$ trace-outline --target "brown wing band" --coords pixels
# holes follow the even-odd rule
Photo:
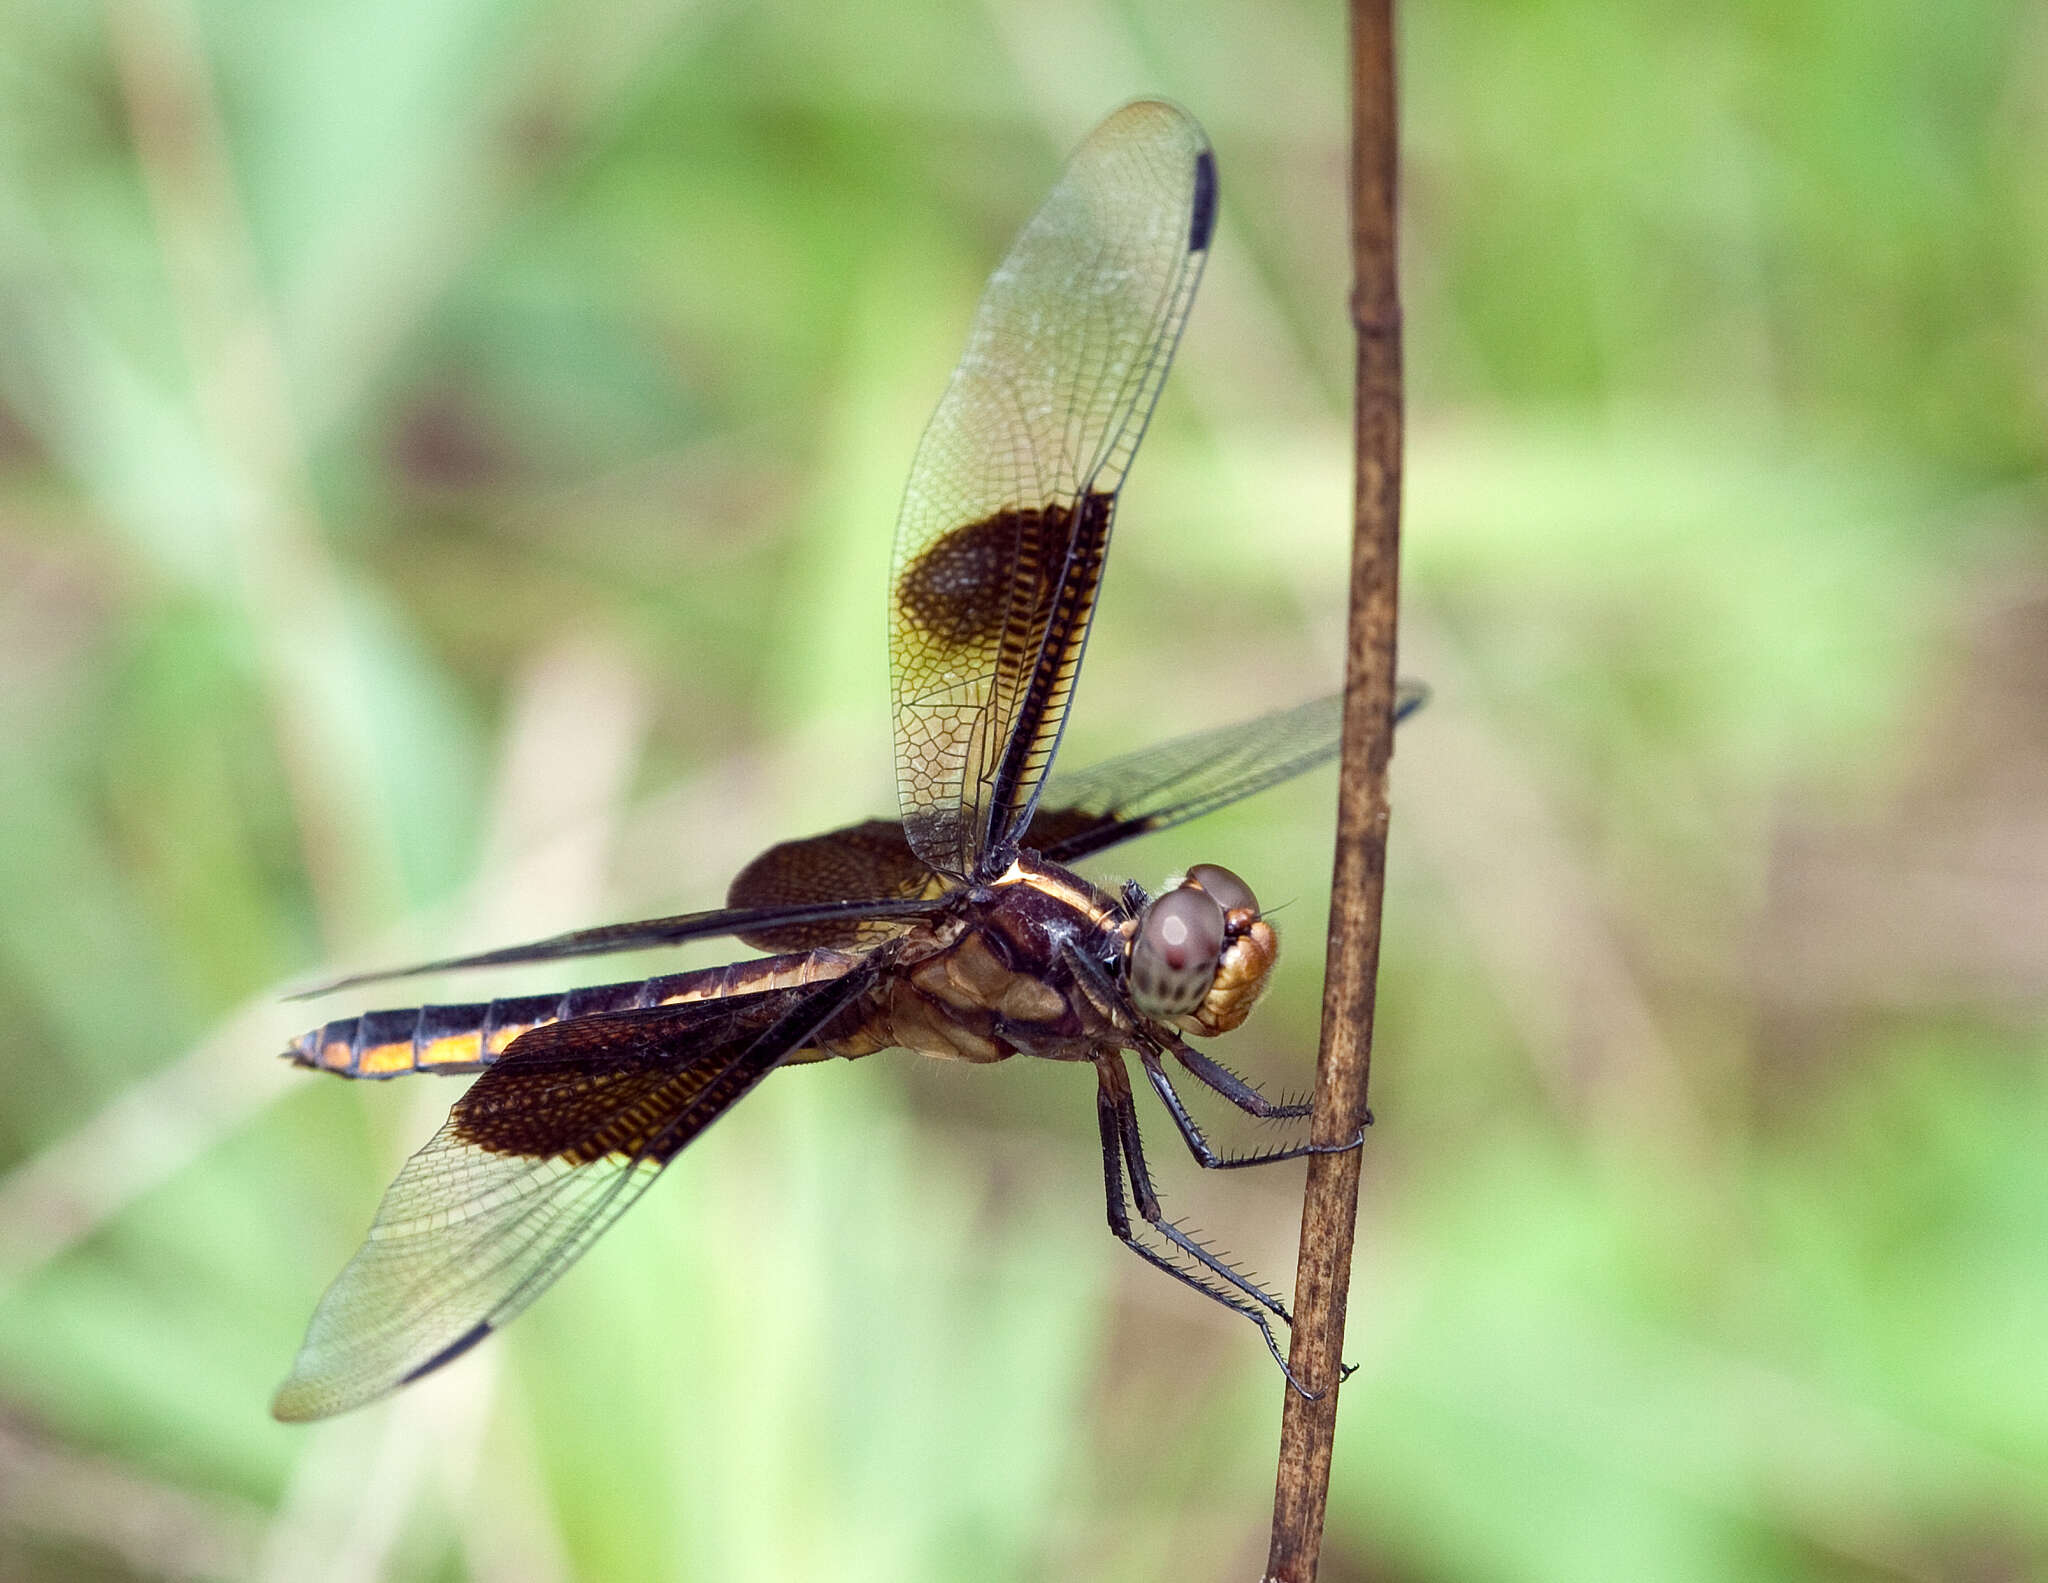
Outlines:
[[[1066,564],[1046,621],[1038,650],[991,792],[983,869],[999,871],[1012,860],[1057,746],[1083,653],[1103,570],[1117,496],[1093,492],[1082,499]]]
[[[886,946],[836,981],[753,996],[741,1002],[702,1002],[627,1011],[541,1026],[520,1037],[458,1102],[449,1123],[459,1141],[495,1153],[581,1165],[612,1155],[664,1164],[772,1069],[851,1013],[874,983],[889,952]]]

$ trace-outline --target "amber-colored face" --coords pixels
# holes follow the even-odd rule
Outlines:
[[[1278,955],[1277,934],[1263,918],[1232,916],[1232,933],[1219,962],[1217,973],[1200,1007],[1179,1022],[1187,1032],[1211,1035],[1228,1032],[1242,1025],[1267,986]]]

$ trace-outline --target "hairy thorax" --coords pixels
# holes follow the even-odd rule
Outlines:
[[[1067,947],[1096,951],[1116,927],[1116,910],[1109,898],[1063,868],[1025,855],[986,890],[962,898],[960,909],[901,947],[900,971],[889,976],[866,1007],[857,1029],[836,1030],[821,1043],[833,1054],[854,1057],[897,1046],[937,1058],[987,1063],[1022,1054],[1051,1059],[1084,1060],[1104,1045],[1122,1042],[1110,1012],[1090,995],[1068,960]]]

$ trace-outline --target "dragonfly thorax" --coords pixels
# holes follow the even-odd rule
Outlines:
[[[993,882],[959,892],[957,905],[933,925],[915,932],[897,947],[899,971],[879,986],[859,1033],[827,1042],[834,1054],[858,1055],[893,1046],[940,1058],[986,1063],[1021,1054],[1060,1060],[1088,1060],[1106,1045],[1122,1045],[1129,1026],[1083,982],[1087,972],[1073,961],[1076,952],[1097,963],[1114,962],[1124,912],[1114,899],[1060,866],[1024,853]],[[1098,966],[1096,974],[1108,982],[1114,970]]]

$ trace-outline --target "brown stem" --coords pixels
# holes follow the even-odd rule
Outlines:
[[[1365,1120],[1388,825],[1387,772],[1392,747],[1403,404],[1395,210],[1397,147],[1392,0],[1351,0],[1353,141],[1351,212],[1354,279],[1351,310],[1357,336],[1354,524],[1342,761],[1330,936],[1312,1130],[1315,1141],[1334,1144],[1357,1135]],[[1316,1574],[1327,1501],[1362,1150],[1311,1156],[1304,1206],[1289,1367],[1317,1396],[1287,1390],[1283,1415],[1273,1525],[1265,1577],[1273,1583],[1311,1583]]]

